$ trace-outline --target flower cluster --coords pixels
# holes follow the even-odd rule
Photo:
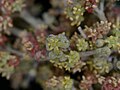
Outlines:
[[[15,67],[19,65],[19,58],[18,60],[17,56],[11,55],[11,54],[7,52],[1,51],[0,54],[0,73],[2,73],[2,76],[7,78],[8,80],[13,73],[14,73]]]
[[[87,37],[92,39],[92,40],[94,43],[97,39],[102,38],[109,33],[109,32],[111,28],[111,23],[109,23],[106,21],[101,21],[99,24],[97,21],[97,23],[93,25],[94,26],[90,28],[86,26],[84,30],[85,34],[86,32]]]
[[[70,51],[69,53],[67,49],[69,49],[69,42],[67,38],[66,36],[65,38],[65,33],[63,33],[61,34],[57,35],[59,36],[51,35],[47,38],[47,42],[46,46],[48,51],[49,51],[49,57],[52,63],[55,63],[55,65],[61,67],[59,68],[63,68],[63,66],[66,70],[70,70],[73,66],[74,67],[75,64],[79,61],[80,57],[79,53],[76,51]]]
[[[41,49],[39,43],[42,43],[39,38],[38,36],[37,39],[30,33],[24,37],[22,41],[24,46],[28,52],[31,56],[32,57],[33,57],[38,61],[41,59],[45,59],[46,54],[46,50],[44,49],[45,48]]]
[[[73,81],[74,80],[70,79],[71,78],[67,76],[63,77],[62,76],[57,78],[56,76],[52,76],[54,77],[52,78],[46,82],[47,86],[52,88],[50,89],[53,90],[57,90],[55,89],[64,90],[72,90]]]
[[[108,44],[108,47],[113,48],[115,50],[119,50],[120,49],[120,45],[119,38],[114,36],[111,36],[107,38],[105,42]]]
[[[0,31],[5,30],[9,27],[10,27],[14,26],[12,24],[12,19],[7,15],[3,16],[0,16]],[[6,31],[5,31],[6,33],[8,32]]]
[[[8,0],[10,1],[6,0],[1,0],[1,7],[6,13],[10,13],[9,14],[17,11],[21,11],[24,6],[23,2],[24,4],[24,0]]]
[[[117,61],[116,65],[119,70],[120,70],[120,61]]]
[[[87,62],[89,66],[90,64],[90,69],[96,73],[101,74],[109,73],[109,72],[112,68],[112,64],[106,60],[102,58],[96,58],[92,61],[89,61]]]
[[[77,44],[76,45],[79,51],[86,51],[87,50],[89,45],[88,46],[88,42],[84,41],[86,40],[82,38],[77,40]]]
[[[71,25],[74,26],[75,25],[79,26],[83,20],[84,20],[83,15],[85,11],[84,7],[81,7],[83,6],[78,3],[82,3],[80,1],[76,0],[75,1],[71,2],[73,1],[69,2],[69,0],[65,10],[65,14],[67,15],[67,19],[68,18],[72,21]]]
[[[66,37],[64,32],[63,34],[62,32],[62,34],[57,35],[59,36],[51,35],[47,38],[47,42],[46,46],[47,50],[52,51],[53,50],[56,54],[56,52],[60,52],[58,51],[63,48],[64,49],[68,48],[69,46],[69,42]]]
[[[9,34],[10,33],[7,29],[11,27],[13,27],[12,21],[12,17],[11,16],[14,12],[19,11],[21,11],[24,5],[23,6],[24,0],[1,0],[0,3],[0,12],[1,10],[0,19],[0,32],[4,30],[5,33]]]
[[[98,4],[99,0],[86,0],[85,3],[85,10],[86,8],[87,12],[92,13],[95,7],[97,7],[97,2]]]
[[[84,90],[88,90],[92,85],[93,84],[97,83],[97,79],[95,75],[91,73],[89,74],[91,75],[82,76],[82,79],[79,86],[80,88],[80,89]]]
[[[105,79],[103,83],[102,89],[105,90],[119,90],[120,88],[120,79],[118,77],[118,79],[114,77],[109,77],[105,78]]]
[[[65,13],[67,16],[67,18],[69,18],[71,22],[72,27],[73,26],[77,25],[78,27],[84,19],[84,16],[83,16],[85,12],[86,9],[88,13],[92,13],[95,7],[97,7],[97,5],[99,1],[97,0],[83,0],[85,1],[79,0],[67,0],[67,4],[65,9]]]

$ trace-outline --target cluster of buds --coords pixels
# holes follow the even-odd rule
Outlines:
[[[23,41],[24,46],[28,52],[31,56],[38,60],[41,58],[45,58],[46,52],[46,50],[42,49],[44,50],[40,50],[40,48],[39,44],[37,40],[33,35],[29,33],[28,35],[24,37],[22,43]]]
[[[70,41],[70,45],[71,49],[74,49],[76,46],[77,45],[72,43],[77,43],[78,38],[79,38],[77,33],[75,32],[73,36],[71,37]]]
[[[89,90],[89,89],[92,85],[93,84],[97,83],[97,79],[95,75],[94,74],[90,74],[88,75],[82,76],[82,81],[80,83],[80,88],[83,90]]]
[[[10,16],[8,15],[4,15],[6,16],[0,16],[0,31],[4,30],[5,33],[9,33],[9,31],[5,30],[8,28],[14,26],[12,24],[12,20]]]
[[[81,71],[84,65],[85,67],[86,63],[81,60],[80,61],[76,63],[72,69],[73,74],[74,73],[78,72],[82,72]]]
[[[98,39],[102,38],[109,33],[109,32],[111,28],[111,23],[109,23],[106,21],[101,21],[99,24],[97,21],[97,23],[92,26],[94,27],[89,27],[91,28],[87,27],[84,29],[84,30],[88,38],[91,38],[94,43],[97,39]]]
[[[13,55],[10,54],[10,53],[2,51],[0,51],[0,63],[1,61],[0,66],[0,73],[2,73],[2,76],[7,78],[8,80],[13,73],[14,73],[15,69],[15,67],[19,65],[19,60],[17,56]]]
[[[0,3],[0,9],[1,13],[0,18],[0,31],[3,31],[4,29],[5,33],[9,34],[9,30],[8,32],[7,29],[13,26],[12,23],[12,18],[11,17],[12,13],[16,12],[17,11],[21,11],[24,5],[23,2],[24,4],[24,0],[1,0]]]
[[[46,82],[47,87],[52,86],[52,87],[56,87],[59,83],[59,79],[55,76],[54,76]]]
[[[81,6],[83,5],[78,4],[81,2],[76,0],[73,2],[71,0],[71,4],[69,0],[68,3],[68,4],[65,10],[65,13],[68,19],[69,18],[71,21],[71,25],[73,26],[77,25],[78,27],[84,19],[83,16],[83,15],[85,11],[84,7]]]
[[[5,12],[6,13],[10,14],[17,11],[21,11],[24,6],[23,2],[24,4],[24,0],[1,0],[0,5],[1,3],[1,7]]]
[[[88,42],[84,40],[86,39],[82,38],[80,40],[80,37],[77,41],[77,44],[76,45],[78,50],[81,51],[86,51],[89,47]]]
[[[108,47],[112,48],[116,50],[119,50],[120,46],[119,37],[113,36],[108,37],[105,41],[108,45]]]
[[[72,23],[71,24],[72,26],[76,25],[79,26],[84,19],[83,15],[86,9],[88,11],[86,12],[92,13],[95,7],[97,7],[97,2],[98,4],[99,0],[84,0],[86,1],[82,0],[67,0],[67,7],[66,5],[65,13],[68,19],[69,18],[70,19]]]
[[[60,76],[60,77],[57,78],[56,76],[53,76],[53,78],[52,78],[46,82],[46,84],[49,87],[53,88],[51,90],[71,90],[72,89],[73,81],[70,77],[66,76],[65,77]],[[54,89],[53,89],[54,88]]]
[[[120,90],[120,78],[116,79],[118,78],[112,77],[107,77],[103,82],[102,86],[102,90]]]
[[[98,0],[86,0],[85,3],[85,9],[86,9],[88,13],[92,13],[95,7],[97,7]]]
[[[116,62],[116,66],[120,71],[120,61],[118,61]]]
[[[45,47],[46,39],[47,34],[45,30],[36,30],[35,33],[36,38],[38,42],[42,48]]]
[[[18,66],[20,62],[18,61],[20,61],[17,56],[11,55],[10,59],[8,61],[8,65],[10,66],[17,67]]]
[[[96,74],[98,74],[102,75],[108,73],[109,73],[109,72],[112,68],[112,64],[105,59],[101,57],[100,58],[96,58],[93,60],[87,61],[88,66],[89,64],[90,71],[92,71]]]
[[[52,64],[53,62],[54,64],[54,65],[60,68],[66,68],[64,69],[70,71],[70,69],[74,67],[74,65],[78,62],[80,58],[80,54],[78,52],[73,50],[74,51],[70,50],[72,51],[68,51],[68,49],[70,45],[70,43],[68,39],[65,35],[65,33],[61,33],[63,34],[54,35],[50,35],[47,39],[46,47],[49,52],[48,55],[49,53],[49,58]]]

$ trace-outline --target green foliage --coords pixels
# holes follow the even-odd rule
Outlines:
[[[68,59],[64,67],[65,67],[66,70],[69,70],[74,67],[75,64],[80,60],[80,56],[78,52],[74,51],[70,51],[69,55],[66,55],[66,56]]]
[[[120,38],[120,22],[118,21],[117,20],[116,24],[113,25],[113,29],[112,32],[115,36]]]
[[[87,62],[87,63],[90,67],[90,70],[94,72],[95,73],[102,74],[109,73],[109,72],[112,68],[112,64],[111,63],[106,60],[108,59],[102,58],[95,58],[95,59]]]
[[[56,76],[53,76],[51,79],[46,82],[46,84],[49,89],[50,90],[72,90],[73,86],[73,80],[69,78],[71,77],[67,76],[61,77],[63,76],[61,76],[57,78]]]
[[[78,52],[74,51],[69,51],[71,52],[67,55],[68,54],[64,55],[66,54],[61,55],[62,58],[57,58],[60,56],[56,56],[56,58],[52,59],[50,59],[51,62],[55,64],[54,65],[59,67],[60,68],[64,68],[69,71],[70,71],[71,67],[72,69],[76,63],[80,60],[80,56]]]
[[[108,47],[115,49],[115,50],[119,48],[118,47],[120,43],[119,38],[114,36],[111,36],[106,39],[106,43],[108,43]]]
[[[106,47],[99,48],[95,50],[95,55],[93,56],[98,57],[109,57],[111,53],[111,49],[110,48],[105,46]]]
[[[0,67],[0,73],[2,73],[2,76],[8,78],[6,79],[10,79],[10,77],[14,72],[14,67],[12,66],[10,66],[8,64],[4,65],[1,69]]]
[[[120,29],[114,29],[112,33],[116,35],[115,36],[120,38]]]
[[[105,59],[100,58],[96,58],[95,60],[94,58],[93,65],[93,66],[98,73],[102,74],[106,73],[110,73],[109,72],[112,66],[112,64]]]
[[[62,52],[62,51],[58,53],[50,52],[49,53],[49,58],[53,60],[55,59],[59,59],[61,61],[66,61],[67,59],[66,55]]]
[[[79,26],[84,19],[83,15],[85,11],[84,6],[83,8],[81,4],[80,3],[79,5],[80,1],[76,0],[71,3],[68,2],[68,5],[66,6],[65,13],[68,19],[69,18],[71,20],[71,24],[72,26],[76,25]]]
[[[0,52],[0,67],[3,67],[7,62],[10,57],[10,54],[6,52]]]
[[[119,70],[120,70],[120,61],[117,61],[116,65]]]
[[[8,63],[9,59],[10,61],[11,55],[7,52],[0,52],[0,72],[2,75],[2,76],[7,78],[8,80],[13,73],[14,71],[14,66],[10,66]]]
[[[68,59],[69,64],[73,64],[74,66],[75,63],[76,61],[77,63],[80,58],[80,56],[78,52],[74,51],[70,51],[69,55],[66,55],[66,56]]]
[[[86,40],[82,38],[77,40],[77,44],[76,45],[78,50],[81,51],[86,51],[89,47],[88,48],[88,43],[89,42],[85,41]]]
[[[57,36],[54,35],[50,35],[47,39],[47,41],[46,44],[47,42],[46,47],[48,51],[49,51],[53,50],[55,53],[59,52],[60,49],[65,49],[69,47],[69,42],[66,36],[65,37],[65,33],[61,33],[63,34],[59,34],[58,36],[56,35]]]
[[[71,77],[65,76],[63,80],[62,79],[62,84],[65,89],[66,90],[72,90],[73,86],[72,88],[73,84],[73,80],[71,79],[69,78]]]
[[[97,39],[95,43],[97,47],[102,47],[104,45],[105,41],[102,39]]]
[[[46,47],[49,52],[49,58],[52,63],[54,63],[54,65],[59,67],[60,68],[65,68],[65,69],[70,71],[70,69],[74,67],[75,64],[79,61],[80,57],[79,53],[76,51],[70,51],[70,52],[66,49],[69,48],[69,42],[67,38],[64,33],[60,34],[55,36],[56,35],[50,35],[47,39],[47,43]]]
[[[13,2],[11,9],[12,7],[12,12],[14,12],[18,11],[18,12],[22,11],[22,9],[25,5],[24,4],[25,0],[15,0],[14,4]]]

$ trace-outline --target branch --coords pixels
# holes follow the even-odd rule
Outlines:
[[[104,12],[104,2],[106,1],[102,0],[100,3],[100,8],[97,7],[93,10],[95,10],[94,15],[95,15],[102,21],[106,21],[107,19]]]
[[[95,50],[92,51],[80,52],[80,56],[83,57],[87,57],[95,54]]]
[[[22,34],[21,36],[23,30],[21,30],[17,28],[12,28],[11,31],[12,34],[20,38],[21,38]]]
[[[7,52],[13,53],[21,57],[24,57],[25,55],[25,53],[15,50],[9,47],[4,48],[4,50],[1,46],[0,49],[0,50],[5,51],[9,51]]]
[[[36,30],[37,26],[38,28],[40,24],[44,22],[40,19],[37,19],[31,15],[30,14],[28,11],[25,10],[21,12],[21,17],[26,21],[32,25]]]
[[[104,4],[105,0],[102,0],[100,4],[100,8],[103,12],[104,10]]]
[[[15,50],[9,47],[7,47],[6,50],[19,56],[24,57],[25,55],[25,53]]]
[[[87,39],[87,37],[83,31],[81,27],[78,27],[78,31],[79,31],[83,38]]]

